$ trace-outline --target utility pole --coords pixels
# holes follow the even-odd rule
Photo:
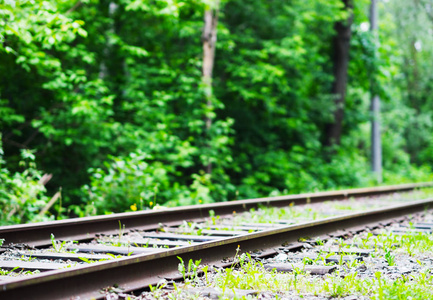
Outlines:
[[[380,99],[377,93],[377,81],[374,77],[375,74],[371,74],[371,98],[372,96],[371,105],[371,148],[372,166],[372,170],[376,177],[378,183],[382,183],[382,149],[381,145],[380,122]],[[370,13],[370,29],[373,35],[374,39],[374,55],[376,59],[378,50],[377,52],[379,42],[378,27],[378,15],[377,2],[380,0],[371,0]]]

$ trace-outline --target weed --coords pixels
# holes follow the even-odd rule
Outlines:
[[[203,272],[205,276],[206,285],[210,284],[209,283],[208,276],[208,270],[209,266],[205,266],[200,269],[203,271]]]
[[[298,276],[304,273],[304,268],[298,267],[294,267],[296,266],[292,265],[294,278],[293,282],[294,284],[294,288],[297,293],[298,291]]]
[[[368,248],[368,245],[370,238],[374,235],[370,232],[368,232],[366,238],[362,240],[362,247],[364,248]]]
[[[236,251],[231,268],[235,267],[234,266],[238,261],[240,249],[240,245],[238,245]]]
[[[375,271],[375,275],[374,273],[376,280],[377,278],[377,283],[379,288],[378,289],[378,295],[380,300],[384,299],[384,294],[382,286],[382,279],[381,281],[382,273],[378,271],[376,273]]]
[[[403,252],[413,256],[418,253],[432,253],[433,245],[433,235],[427,233],[419,232],[408,232],[402,235],[396,235],[392,233],[379,235],[376,239],[377,243],[381,243],[385,247],[395,249],[397,246],[399,252]]]
[[[320,239],[318,237],[316,240],[316,244],[319,246],[324,246],[324,242]]]
[[[66,246],[71,242],[65,241],[56,241],[55,238],[54,234],[51,234],[51,240],[53,248],[57,253],[65,252],[66,248]]]
[[[307,265],[313,265],[314,261],[310,258],[308,257],[304,257],[302,261],[302,262],[304,266]]]
[[[92,263],[97,262],[95,260],[91,260],[85,257],[80,257],[78,258],[84,262],[88,263]]]
[[[161,290],[167,286],[167,280],[163,279],[159,281],[155,287],[151,285],[149,285],[149,288],[151,292],[154,292],[158,290]]]
[[[120,221],[119,219],[118,224],[119,222],[119,228],[118,241],[117,246],[121,246],[122,244],[121,240],[123,236],[125,230],[125,226],[123,223],[123,227]]]
[[[80,257],[78,258],[84,262],[88,263],[92,263],[106,261],[118,258],[122,258],[124,256],[120,255],[115,255],[110,253],[106,253],[106,255],[110,256],[110,258],[102,258],[98,260],[95,260],[89,259],[85,257]]]
[[[191,222],[183,221],[182,225],[179,226],[179,229],[181,229],[183,234],[192,235],[201,235],[202,233],[203,228],[200,227],[202,226],[195,222]]]
[[[192,283],[190,282],[195,282],[198,278],[199,266],[202,260],[198,260],[194,261],[190,259],[188,263],[188,266],[186,267],[184,262],[182,258],[178,256],[178,258],[180,261],[179,266],[178,264],[178,269],[182,276],[184,280],[185,284]]]
[[[9,270],[6,270],[0,269],[0,275],[5,275],[3,276],[10,275],[13,273],[14,273],[15,270],[19,269],[19,267],[17,267],[13,268],[14,269],[7,271]]]
[[[34,260],[37,258],[33,258],[30,256],[21,255],[21,256],[20,260],[23,261],[27,261],[29,262]]]
[[[216,225],[217,221],[221,218],[220,217],[218,214],[216,217],[215,212],[214,210],[210,210],[209,213],[209,215],[211,219],[212,225]]]
[[[395,255],[388,249],[387,249],[384,257],[387,262],[389,266],[391,266],[395,265]]]
[[[345,263],[347,267],[351,269],[352,268],[356,268],[363,263],[362,261],[362,263],[356,259],[351,259],[353,260],[350,260]]]
[[[25,271],[19,267],[12,268],[14,269],[8,270],[0,269],[0,275],[3,276],[13,276],[28,275],[32,275],[39,274],[40,272],[39,270],[31,271],[29,270]],[[14,272],[18,270],[20,270],[21,271],[17,272]]]

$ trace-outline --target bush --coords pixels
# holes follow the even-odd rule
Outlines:
[[[82,189],[89,202],[83,207],[75,207],[74,212],[80,216],[95,214],[107,214],[115,212],[133,211],[153,208],[160,205],[170,206],[187,205],[213,202],[210,194],[214,187],[211,183],[210,174],[192,174],[190,186],[176,182],[176,172],[173,166],[154,160],[152,156],[140,151],[130,153],[127,157],[117,156],[109,156],[109,160],[104,163],[105,168],[90,169],[91,181],[89,185],[85,185]]]
[[[39,214],[41,210],[47,205],[49,199],[46,195],[46,188],[39,182],[42,177],[42,172],[37,169],[34,161],[35,157],[31,150],[22,150],[21,153],[22,160],[19,165],[24,170],[21,172],[16,172],[12,175],[5,166],[5,162],[3,158],[3,151],[0,142],[0,225],[7,225],[20,223],[24,223],[48,220],[51,218]]]

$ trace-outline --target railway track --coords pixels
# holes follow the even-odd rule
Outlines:
[[[292,220],[281,220],[277,222],[249,223],[244,220],[234,225],[232,216],[261,206],[278,207],[295,206],[332,200],[381,195],[411,190],[432,185],[431,183],[351,190],[246,200],[170,209],[159,211],[146,211],[27,225],[8,226],[0,228],[0,238],[5,240],[1,251],[12,254],[21,259],[2,259],[0,268],[4,269],[37,270],[46,272],[26,277],[0,277],[0,299],[69,299],[76,297],[82,299],[103,297],[99,290],[108,286],[120,286],[126,291],[138,290],[157,283],[161,278],[180,279],[178,271],[179,256],[185,261],[202,259],[202,264],[226,266],[231,264],[230,258],[239,247],[244,252],[249,252],[258,257],[264,257],[277,253],[278,248],[293,249],[299,247],[298,238],[310,239],[332,233],[336,235],[344,233],[361,231],[367,225],[373,226],[389,224],[392,220],[414,213],[422,211],[427,207],[433,205],[433,199],[422,200],[373,210],[354,213],[298,224],[291,224]],[[51,250],[43,250],[51,245]]]

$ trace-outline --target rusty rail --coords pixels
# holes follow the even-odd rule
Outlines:
[[[353,189],[282,196],[234,201],[210,204],[179,207],[156,211],[144,211],[73,219],[32,224],[15,225],[0,227],[0,238],[5,239],[5,243],[25,243],[32,246],[46,246],[51,244],[50,235],[54,234],[56,239],[65,240],[65,239],[82,241],[94,238],[96,234],[114,234],[119,231],[119,221],[127,229],[136,229],[147,230],[156,229],[160,223],[170,226],[180,225],[184,220],[193,221],[208,217],[210,211],[214,211],[217,216],[231,215],[233,211],[240,212],[261,206],[285,207],[292,203],[296,205],[333,200],[346,199],[352,197],[361,197],[407,191],[433,186],[433,182],[420,183],[378,187]]]

